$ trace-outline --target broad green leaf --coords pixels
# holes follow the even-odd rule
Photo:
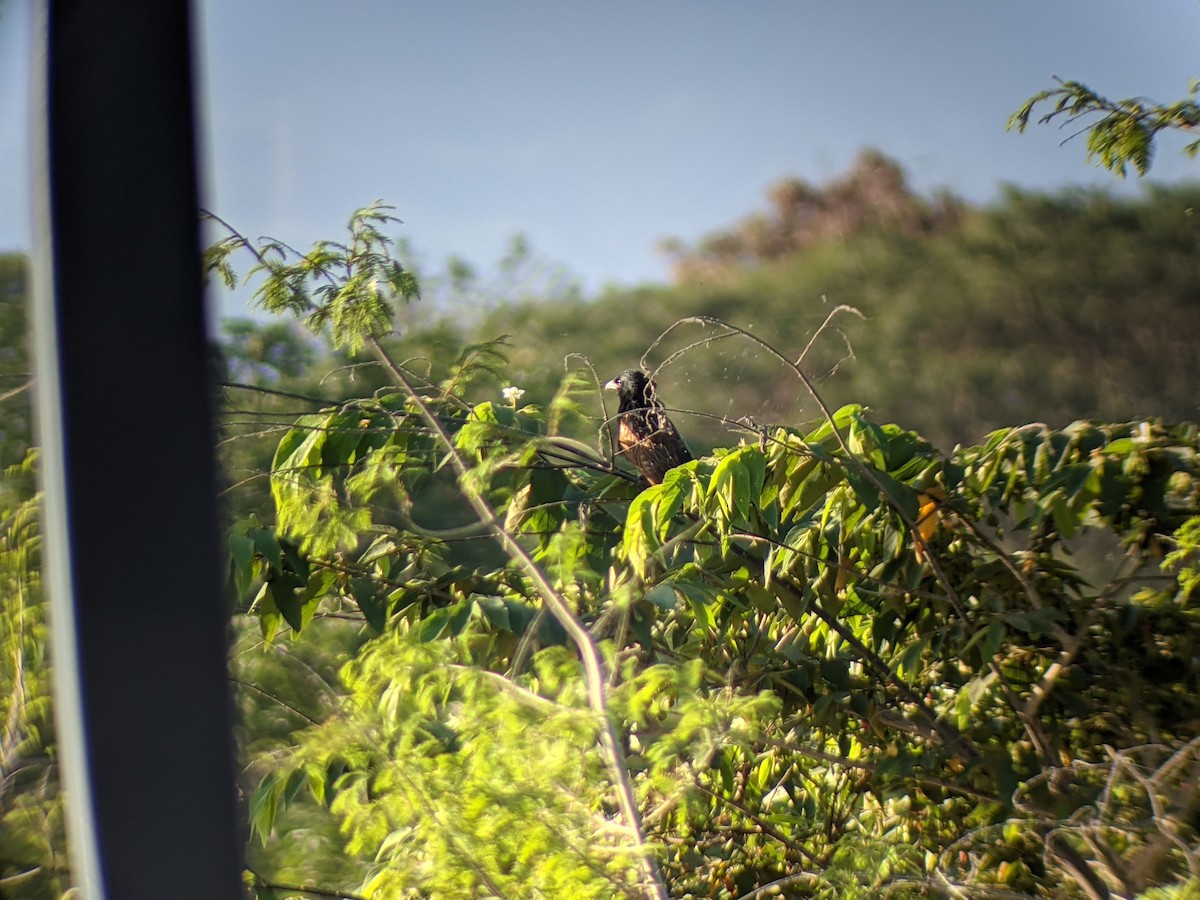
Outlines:
[[[231,533],[228,539],[230,551],[230,558],[233,570],[234,582],[239,595],[244,594],[249,590],[254,574],[252,565],[256,547],[252,538],[245,534]]]
[[[838,657],[825,659],[820,662],[821,678],[835,690],[840,691],[850,691],[851,685],[848,664],[846,660]]]
[[[726,518],[735,526],[747,524],[751,500],[751,473],[745,463],[745,451],[751,448],[741,448],[722,457],[716,467],[708,486],[708,498],[715,498]]]
[[[353,577],[349,581],[353,599],[369,625],[377,632],[382,632],[386,624],[388,604],[388,599],[372,579],[364,577]]]
[[[859,499],[869,512],[875,510],[882,499],[877,484],[882,486],[889,506],[904,512],[910,521],[915,522],[919,515],[919,493],[910,487],[899,482],[886,473],[875,469],[869,469],[869,475],[855,466],[846,466],[845,477]]]
[[[650,558],[662,544],[658,539],[658,530],[655,514],[655,504],[661,494],[661,485],[655,485],[641,492],[631,503],[627,514],[622,543],[623,554],[638,575],[642,577],[646,575]]]
[[[865,408],[859,404],[849,404],[838,409],[832,416],[832,424],[827,420],[806,436],[806,441],[811,444],[820,442],[832,436],[834,426],[840,431],[848,427],[853,418],[861,414]]]
[[[480,612],[485,620],[495,629],[511,633],[513,629],[509,614],[509,606],[499,597],[477,596],[473,598],[476,607]]]
[[[265,528],[257,528],[248,530],[247,535],[253,543],[255,549],[263,558],[267,565],[276,570],[283,570],[283,550],[277,537],[272,530]]]
[[[692,482],[687,473],[679,469],[669,471],[661,485],[656,486],[660,489],[653,501],[653,514],[652,518],[656,535],[660,541],[666,541],[672,521],[681,508],[692,487]]]
[[[663,582],[653,587],[645,594],[645,599],[656,607],[667,611],[674,610],[678,605],[678,597],[673,583]]]
[[[275,580],[268,582],[268,589],[275,606],[288,624],[296,632],[300,632],[305,624],[301,600],[296,594],[295,589],[300,583],[298,579],[290,573]]]
[[[776,593],[754,582],[748,582],[743,588],[747,597],[755,608],[766,613],[772,613],[778,609],[779,603]]]
[[[869,461],[876,469],[885,470],[889,468],[885,459],[884,448],[887,440],[880,427],[863,419],[861,415],[856,414],[851,417],[849,433],[847,437],[847,444],[852,452],[856,457]]]
[[[443,636],[449,624],[451,611],[447,606],[435,610],[419,622],[415,630],[414,635],[418,641],[427,642],[435,640]]]

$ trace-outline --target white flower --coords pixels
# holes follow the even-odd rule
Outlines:
[[[518,401],[524,396],[525,392],[523,389],[514,386],[510,386],[503,389],[501,392],[505,400],[515,407]]]

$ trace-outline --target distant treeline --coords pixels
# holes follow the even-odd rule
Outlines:
[[[661,333],[682,317],[711,315],[747,329],[795,360],[836,305],[854,306],[863,316],[840,314],[810,349],[806,366],[834,403],[859,402],[871,407],[873,416],[915,427],[940,447],[977,440],[992,428],[1041,420],[1056,427],[1081,418],[1117,421],[1145,415],[1184,421],[1200,417],[1196,375],[1200,362],[1200,183],[1148,188],[1138,197],[1118,197],[1106,191],[1067,189],[1049,195],[1008,188],[994,203],[977,207],[947,194],[929,199],[912,192],[899,165],[869,149],[842,176],[820,186],[789,178],[769,188],[767,207],[689,246],[677,240],[663,243],[673,262],[674,283],[611,290],[593,299],[547,287],[547,298],[523,289],[515,299],[491,289],[492,307],[484,316],[421,319],[399,338],[400,350],[418,366],[447,367],[465,345],[509,333],[514,375],[535,403],[548,399],[574,353],[590,357],[604,379],[637,362]],[[722,419],[798,423],[817,414],[768,354],[742,338],[730,338],[686,351],[657,375],[668,404],[696,414],[676,417],[697,449],[729,442]],[[297,389],[313,350],[287,323],[263,325],[250,321],[228,324],[225,346],[232,378]],[[0,266],[4,390],[20,389],[28,378],[24,349],[24,259],[8,255]],[[5,403],[0,457],[14,463],[28,442],[26,396]],[[683,347],[717,332],[690,324],[676,330],[647,356],[652,369]],[[328,381],[316,392],[325,397],[339,388]],[[504,385],[482,385],[477,390],[494,392]],[[370,372],[351,372],[361,382]]]
[[[1104,191],[1067,189],[1050,195],[1007,188],[996,202],[980,207],[946,196],[928,200],[910,192],[897,165],[868,150],[845,177],[819,188],[791,179],[769,190],[770,207],[690,247],[674,242],[676,283],[609,292],[598,299],[516,303],[495,309],[472,338],[509,332],[514,345],[514,371],[523,371],[533,394],[549,391],[568,353],[586,353],[605,376],[635,363],[659,333],[684,316],[714,316],[751,330],[795,360],[832,308],[853,305],[865,318],[843,315],[817,340],[807,363],[834,403],[866,403],[877,419],[898,420],[942,446],[976,440],[993,428],[1035,421],[1061,426],[1080,417],[1117,421],[1141,415],[1194,420],[1200,413],[1196,376],[1200,354],[1200,184],[1148,188],[1139,198],[1121,198]],[[671,405],[706,415],[677,421],[699,442],[726,443],[713,416],[793,423],[816,415],[769,355],[741,338],[732,338],[687,351],[659,375],[663,394]],[[679,329],[649,355],[652,367],[685,345],[715,332],[691,325]]]

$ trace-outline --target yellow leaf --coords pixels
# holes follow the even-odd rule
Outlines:
[[[944,491],[934,486],[927,491],[920,492],[918,496],[919,508],[916,522],[917,528],[923,542],[928,543],[936,532],[941,520],[940,501],[944,499]],[[915,548],[915,554],[919,563],[925,563],[925,548],[921,542],[917,542]]]

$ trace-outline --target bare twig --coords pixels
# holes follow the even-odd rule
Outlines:
[[[821,411],[845,457],[846,463],[874,486],[883,501],[897,513],[911,534],[915,544],[923,551],[931,570],[955,612],[964,621],[968,621],[961,599],[930,549],[915,520],[891,496],[873,468],[854,455],[836,423],[834,413],[811,379],[798,364],[793,362],[771,344],[747,330],[712,317],[702,316],[691,316],[680,319],[665,331],[663,335],[684,324],[690,323],[721,327],[740,335],[761,347],[794,373]],[[839,307],[831,313],[830,318],[843,308]],[[852,306],[844,308],[858,313]]]
[[[6,401],[30,389],[34,383],[32,378],[23,384],[17,387],[0,394],[0,402]]]
[[[276,703],[315,727],[321,723],[291,704],[281,698],[258,686],[240,679],[231,677],[230,682],[252,691]]]
[[[325,406],[339,405],[340,401],[287,391],[239,382],[221,382],[220,387],[294,399]]]

